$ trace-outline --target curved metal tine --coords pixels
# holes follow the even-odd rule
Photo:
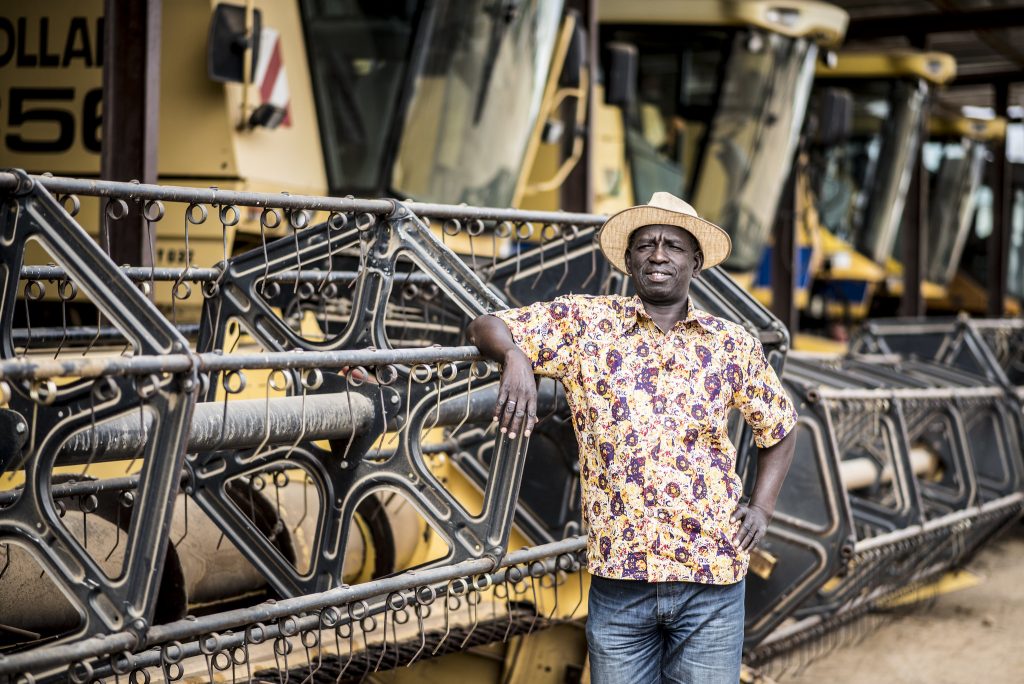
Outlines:
[[[29,304],[30,300],[28,296],[24,296],[24,305],[27,337],[22,352],[22,357],[26,357],[28,355],[32,345],[32,332],[30,310]],[[99,331],[97,331],[97,336],[98,338]]]
[[[61,294],[62,290],[61,283],[66,281],[58,281],[57,287],[58,295],[61,303],[62,337],[52,358],[57,359],[66,342],[68,333],[67,320],[67,302]]]
[[[132,457],[125,468],[125,474],[130,473],[136,462],[145,450],[147,445],[147,439],[145,415],[145,399],[140,394],[139,399],[139,433],[141,437],[140,445],[137,451],[133,453]],[[154,422],[154,428],[157,426]]]
[[[121,530],[121,524],[122,506],[118,505],[116,508],[117,512],[115,524],[115,540],[113,545],[103,560],[109,561],[120,544]]]
[[[562,286],[569,273],[569,268],[568,249],[569,241],[566,236],[562,235],[562,244],[563,272],[555,288],[557,291],[561,291]]]
[[[598,269],[597,264],[597,250],[592,241],[591,248],[591,269],[587,277],[581,285],[581,290],[587,287],[592,280],[596,277]]]
[[[382,630],[383,640],[381,649],[377,660],[372,670],[374,673],[378,672],[383,661],[388,648],[388,622],[389,608],[387,600],[385,600],[382,616]],[[392,621],[394,621],[394,616],[392,616]]]
[[[399,440],[403,433],[408,431],[411,413],[411,391],[414,373],[411,368],[409,374],[407,381],[407,390],[405,394],[405,400],[406,406],[405,419],[402,425],[393,434],[384,446],[389,448]]]
[[[189,530],[189,520],[188,516],[189,498],[190,498],[188,494],[183,494],[183,518],[184,528],[181,537],[176,541],[172,543],[175,548],[187,537]]]
[[[511,605],[511,594],[515,587],[515,584],[511,582],[508,576],[508,571],[506,570],[505,580],[504,582],[505,590],[504,594],[506,613],[507,618],[506,629],[502,639],[503,643],[507,642],[508,637],[512,626],[513,620]]]
[[[341,681],[354,658],[354,629],[353,618],[351,612],[351,604],[347,604],[348,622],[343,625],[348,627],[348,632],[346,637],[348,641],[348,657],[339,670],[335,680],[334,684],[340,684]],[[334,628],[337,653],[339,661],[341,658],[341,650],[340,639],[342,638],[339,632],[342,623],[340,622]]]
[[[541,226],[539,237],[538,249],[539,257],[539,265],[537,274],[531,283],[530,288],[531,290],[535,289],[545,271],[545,252],[544,237],[546,224]]]
[[[96,332],[84,351],[82,353],[82,357],[87,356],[99,339],[101,334],[103,322],[103,311],[97,308],[97,323]],[[28,340],[26,343],[26,354],[28,347]]]
[[[470,414],[473,377],[473,368],[471,364],[468,370],[468,376],[466,390],[466,403],[464,413],[460,421],[449,433],[448,438],[454,440],[456,435],[466,423]]]
[[[440,418],[440,413],[441,397],[443,390],[443,385],[444,381],[440,363],[436,364],[437,382],[437,386],[435,408],[435,413],[431,425],[424,431],[430,431],[436,428]]]
[[[348,413],[351,423],[350,435],[341,460],[346,462],[355,438],[356,430],[355,417],[352,406],[351,387],[349,383],[349,374],[354,371],[350,369],[344,374],[345,382],[345,391],[348,407]]]
[[[547,617],[549,623],[553,621],[557,612],[559,603],[559,590],[558,577],[559,569],[558,569],[557,560],[553,572],[550,576],[552,577],[552,582],[551,591],[553,595],[552,608]]]
[[[406,663],[406,667],[411,666],[420,656],[426,645],[426,635],[423,617],[423,605],[417,601],[414,608],[414,612],[417,618],[417,625],[420,637],[420,645],[408,663]],[[418,596],[418,592],[414,592],[414,596]]]
[[[385,440],[387,433],[386,424],[384,430],[381,434],[375,441],[373,447],[374,454],[371,460],[375,460],[380,458],[380,453],[384,446]],[[384,396],[384,390],[382,385],[378,383],[377,385],[378,391],[378,397],[380,405],[381,416],[387,416],[387,411]]]
[[[99,444],[96,422],[96,413],[95,404],[96,396],[95,391],[98,380],[93,382],[93,386],[90,392],[90,452],[82,471],[81,476],[86,476],[93,462],[98,454]]]
[[[521,269],[522,240],[519,236],[518,228],[513,228],[513,239],[516,251],[515,258],[515,268],[513,280],[517,279],[520,273]]]
[[[465,648],[467,643],[478,626],[479,620],[479,602],[482,598],[480,592],[474,589],[475,582],[470,581],[465,597],[467,608],[467,614],[471,622],[471,626],[460,644],[460,650]],[[476,603],[470,600],[470,597],[476,595]]]
[[[490,282],[493,278],[496,271],[498,249],[497,246],[497,231],[498,227],[497,224],[491,232],[491,239],[492,243],[491,248],[492,253],[491,260],[491,267],[486,282]]]
[[[450,634],[450,607],[449,603],[452,596],[451,592],[452,586],[452,581],[450,580],[447,585],[444,592],[444,615],[445,631],[440,640],[432,651],[432,655],[436,655]]]
[[[584,592],[583,587],[583,570],[581,566],[576,572],[578,579],[578,599],[567,619],[569,621],[573,620],[577,612],[582,604]]]
[[[306,399],[307,389],[305,384],[300,378],[300,385],[302,389],[300,404],[300,433],[289,447],[283,458],[288,460],[301,441],[305,438],[305,434],[307,430],[306,413]]]
[[[270,413],[269,396],[271,388],[270,376],[268,376],[265,391],[265,405],[264,422],[265,428],[262,440],[248,460],[255,461],[263,451],[269,441],[271,435],[270,422]],[[282,371],[283,376],[289,377]],[[270,372],[272,376],[274,371]]]
[[[529,571],[529,566],[526,571],[530,578],[530,583],[533,600],[534,609],[533,610],[534,615],[527,633],[527,635],[531,634],[535,627],[540,614],[539,602],[536,587],[536,578]]]
[[[309,499],[308,495],[309,491],[309,486],[314,483],[307,473],[303,469],[303,476],[301,485],[302,489],[303,505],[302,514],[293,528],[293,534],[297,534],[302,524],[309,515]]]
[[[293,239],[296,262],[296,275],[293,287],[293,294],[297,294],[302,274],[302,262],[299,238],[299,228],[296,227],[292,219],[293,214],[295,210],[289,209],[287,215],[293,234]]]

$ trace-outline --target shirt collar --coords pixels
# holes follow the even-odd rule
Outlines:
[[[642,301],[637,295],[633,295],[625,304],[623,314],[628,327],[637,324],[641,318],[653,321],[647,312]],[[687,297],[687,316],[682,323],[687,324],[693,322],[698,324],[704,330],[710,332],[714,317],[694,306],[692,298]]]

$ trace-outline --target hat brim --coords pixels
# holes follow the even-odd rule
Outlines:
[[[640,228],[651,225],[667,225],[679,227],[690,233],[697,239],[704,257],[703,268],[710,268],[724,261],[731,252],[731,240],[728,234],[720,227],[700,217],[646,205],[641,205],[622,210],[609,218],[601,228],[598,239],[601,251],[614,267],[625,274],[629,273],[625,255],[630,235]]]

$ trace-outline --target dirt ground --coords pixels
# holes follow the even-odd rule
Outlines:
[[[944,594],[933,600],[884,622],[856,645],[842,646],[796,674],[793,667],[789,673],[775,672],[773,677],[781,684],[851,684],[855,683],[954,684],[981,682],[995,684],[1024,682],[1024,523],[1020,523],[980,553],[967,568],[981,580],[978,585]]]

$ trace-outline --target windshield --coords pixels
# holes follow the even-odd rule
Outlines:
[[[925,91],[914,83],[879,79],[844,82],[829,80],[822,82],[827,87],[842,87],[850,91],[853,99],[852,133],[845,142],[813,151],[811,177],[820,179],[816,191],[821,222],[834,234],[853,244],[858,251],[881,264],[892,254],[914,165]]]
[[[1024,189],[1017,187],[1013,189],[1012,199],[1010,245],[1007,276],[1007,290],[1009,295],[1024,300]]]
[[[967,138],[955,142],[927,141],[922,148],[922,162],[930,177],[929,240],[927,274],[928,281],[948,286],[955,274],[970,227],[974,208],[974,199],[981,180],[987,150],[982,143]]]
[[[386,0],[371,2],[352,0],[302,0],[301,7],[329,186],[332,194],[355,192],[379,194],[386,190],[384,172],[393,123],[399,110],[400,97],[410,61],[415,32],[421,13],[418,2]]]
[[[433,14],[421,69],[417,73],[391,177],[391,187],[401,196],[419,200],[493,206],[512,205],[531,135],[537,122],[562,14],[562,2],[547,0],[529,0],[517,3],[498,3],[491,0],[451,0],[432,4]]]
[[[725,266],[734,270],[751,270],[758,264],[773,223],[780,193],[789,172],[812,81],[817,48],[813,43],[754,29],[728,30],[712,28],[612,27],[606,39],[627,41],[639,50],[638,103],[626,113],[627,149],[637,202],[645,201],[655,191],[670,191],[688,199],[704,217],[724,227],[733,239],[733,252]]]

